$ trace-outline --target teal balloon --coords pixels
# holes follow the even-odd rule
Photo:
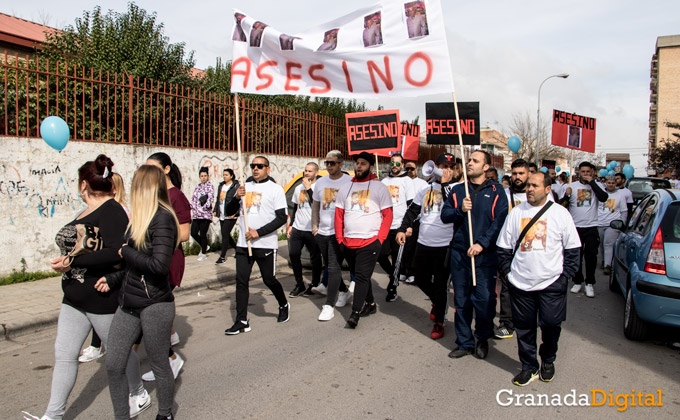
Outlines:
[[[622,171],[623,173],[626,177],[628,179],[632,178],[634,175],[634,168],[632,165],[628,164],[627,164],[623,167]]]
[[[70,135],[70,131],[68,126],[64,120],[56,116],[49,116],[43,120],[40,126],[40,134],[42,138],[48,145],[56,150],[61,151],[66,147]]]
[[[517,136],[513,136],[508,139],[508,146],[510,150],[514,153],[517,153],[520,149],[521,145],[521,141]]]
[[[613,170],[609,170],[608,175],[614,176],[615,175],[615,171]]]
[[[603,176],[607,176],[608,172],[608,170],[606,169],[601,169],[599,172],[600,176],[605,177]]]
[[[614,169],[618,166],[618,162],[614,160],[614,161],[611,162],[612,166],[612,169]]]
[[[555,168],[556,172],[560,172],[561,171],[561,167],[559,166],[558,166]]]
[[[541,167],[540,171],[544,173],[547,173],[548,169],[548,168],[544,166],[542,167]]]
[[[565,172],[566,176],[570,176],[570,172],[568,171]]]

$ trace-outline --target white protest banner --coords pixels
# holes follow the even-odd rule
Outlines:
[[[453,91],[452,75],[440,0],[399,1],[385,0],[306,31],[293,34],[283,33],[256,18],[235,10],[234,19],[231,91],[266,95],[285,94],[347,98],[375,98],[416,96]]]

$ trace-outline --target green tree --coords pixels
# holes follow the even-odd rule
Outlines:
[[[672,133],[674,138],[670,139],[663,139],[656,148],[650,151],[649,158],[649,165],[662,173],[665,169],[676,169],[680,168],[680,133]],[[674,129],[680,129],[680,123],[675,123],[669,122],[664,124],[669,128]]]
[[[82,18],[76,18],[74,25],[69,25],[62,31],[56,31],[46,34],[46,40],[39,56],[55,61],[59,60],[83,66],[89,69],[99,69],[152,79],[158,81],[194,85],[195,81],[191,75],[191,69],[194,65],[193,51],[186,53],[184,43],[170,43],[169,38],[164,35],[164,24],[157,22],[156,13],[149,13],[131,1],[126,12],[120,13],[110,10],[104,14],[98,5],[91,11],[84,11]]]

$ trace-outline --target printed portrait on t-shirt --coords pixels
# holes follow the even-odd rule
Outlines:
[[[309,197],[307,191],[303,189],[301,189],[299,194],[298,197],[298,208],[301,209],[305,208],[309,208],[311,207],[309,203]]]
[[[523,241],[520,246],[520,252],[541,251],[545,251],[547,238],[547,219],[540,219],[531,227],[523,239]],[[531,218],[523,218],[521,221],[521,226],[520,230],[521,232],[531,220]]]
[[[424,205],[423,210],[424,214],[440,214],[443,206],[443,198],[440,190],[431,190],[426,193],[424,200]]]
[[[226,189],[223,188],[220,192],[219,201],[222,202],[226,199],[226,195],[227,193]]]
[[[387,187],[390,192],[390,195],[392,200],[392,204],[395,205],[399,204],[400,192],[400,186],[396,185],[388,185]]]
[[[609,199],[602,203],[602,210],[604,210],[606,209],[613,213],[615,211],[616,207],[616,199],[612,198],[609,198]]]
[[[323,193],[322,210],[335,210],[335,201],[337,196],[338,190],[337,188],[325,188]]]
[[[259,214],[262,203],[262,192],[246,192],[246,210],[248,214]]]
[[[591,207],[592,203],[592,192],[591,190],[583,189],[579,189],[577,193],[577,207]]]
[[[351,194],[349,207],[346,211],[354,212],[369,213],[369,204],[370,190],[361,190],[359,191],[353,191]]]

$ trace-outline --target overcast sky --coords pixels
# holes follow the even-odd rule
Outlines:
[[[649,102],[650,62],[658,36],[680,34],[680,0],[633,1],[629,0],[574,0],[567,2],[528,0],[493,0],[465,1],[443,0],[442,5],[448,38],[458,101],[480,101],[481,125],[489,125],[507,134],[513,114],[527,113],[536,119],[538,87],[542,80],[553,74],[570,73],[569,79],[550,79],[541,90],[541,119],[548,119],[553,108],[597,118],[597,152],[629,152],[638,175],[643,175],[647,157]],[[357,0],[330,1],[290,0],[225,1],[195,0],[188,2],[141,0],[136,4],[148,11],[157,13],[171,42],[185,42],[188,49],[194,50],[198,68],[214,65],[218,56],[228,61],[231,57],[232,8],[237,9],[286,33],[296,33],[343,15],[373,2]],[[0,6],[1,12],[40,22],[47,18],[50,26],[63,27],[82,14],[85,1],[61,0],[57,3],[40,0],[23,0]],[[424,120],[426,102],[451,100],[450,94],[404,100],[392,100],[380,103],[387,109],[399,108],[404,118],[411,120],[417,116]],[[107,0],[99,2],[103,9],[126,11],[126,0]],[[371,101],[366,104],[374,108],[378,104]]]

